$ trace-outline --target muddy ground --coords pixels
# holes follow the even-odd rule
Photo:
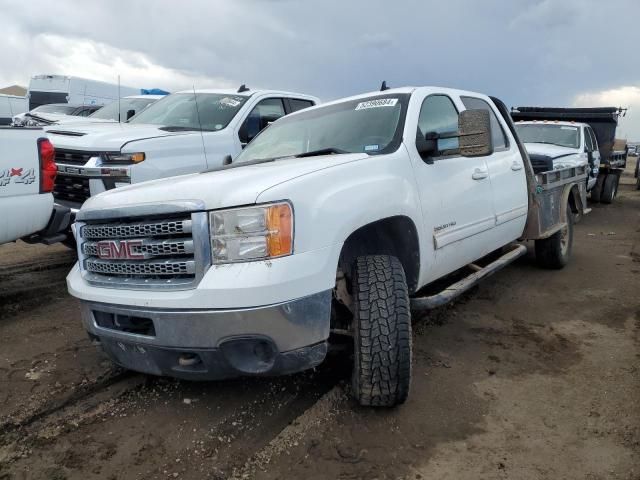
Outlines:
[[[389,411],[360,408],[349,399],[348,369],[342,356],[332,357],[315,371],[278,379],[244,379],[211,383],[190,383],[149,377],[113,368],[89,342],[80,325],[77,302],[67,295],[64,280],[74,258],[64,247],[30,246],[22,243],[0,246],[0,479],[205,479],[209,478],[312,479],[329,478],[352,479],[640,479],[640,192],[632,190],[630,173],[625,174],[618,199],[611,206],[597,206],[576,228],[572,263],[561,272],[536,269],[530,255],[491,278],[456,303],[424,316],[414,312],[414,371],[411,396],[404,406]]]

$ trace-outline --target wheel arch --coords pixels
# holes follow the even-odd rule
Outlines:
[[[420,271],[420,247],[418,231],[416,225],[410,217],[403,215],[396,215],[377,220],[359,227],[348,236],[344,242],[339,257],[339,267],[349,278],[351,266],[357,257],[365,255],[388,255],[396,257],[402,264],[410,293],[414,293],[418,287]]]

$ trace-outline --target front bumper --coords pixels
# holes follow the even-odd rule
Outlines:
[[[211,380],[246,375],[282,375],[311,368],[322,362],[326,354],[331,310],[331,290],[287,302],[254,308],[210,310],[169,310],[118,306],[85,301],[81,302],[82,321],[90,336],[99,342],[103,350],[115,363],[132,370],[158,375],[164,375],[193,380]]]

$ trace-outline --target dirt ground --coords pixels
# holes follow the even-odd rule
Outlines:
[[[640,192],[633,190],[629,168],[614,205],[598,205],[576,226],[572,263],[561,272],[536,269],[531,254],[492,277],[456,303],[422,316],[414,311],[414,355],[412,392],[406,405],[389,411],[360,408],[349,399],[349,368],[342,356],[331,357],[316,371],[275,379],[245,379],[208,383],[192,383],[145,376],[113,368],[92,345],[81,328],[77,302],[67,295],[64,279],[74,257],[65,247],[30,246],[22,243],[0,246],[0,479],[195,479],[248,478],[271,479],[572,479],[640,479]]]

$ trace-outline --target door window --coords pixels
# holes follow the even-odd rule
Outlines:
[[[460,97],[463,103],[467,109],[471,109],[486,110],[490,112],[490,119],[492,131],[492,140],[494,149],[505,149],[508,145],[507,137],[494,111],[486,101],[482,99],[474,97]]]
[[[594,149],[593,141],[588,127],[584,128],[585,134],[585,148],[587,152],[592,152]]]
[[[315,105],[313,102],[309,100],[298,99],[290,98],[289,101],[291,112],[289,113],[292,113]]]
[[[249,114],[240,129],[239,133],[239,137],[242,143],[247,143],[250,141],[272,122],[285,115],[284,105],[281,98],[269,98],[259,102]]]
[[[417,144],[423,141],[427,133],[434,132],[438,133],[451,132],[456,132],[458,128],[458,111],[450,98],[444,95],[433,95],[426,98],[422,105],[418,120],[417,139]],[[439,139],[437,147],[441,155],[446,155],[448,150],[454,150],[458,148],[458,138],[451,138],[449,139]]]
[[[595,134],[592,129],[591,127],[587,127],[588,133],[591,138],[592,143],[593,147],[593,151],[598,150],[598,143]]]

